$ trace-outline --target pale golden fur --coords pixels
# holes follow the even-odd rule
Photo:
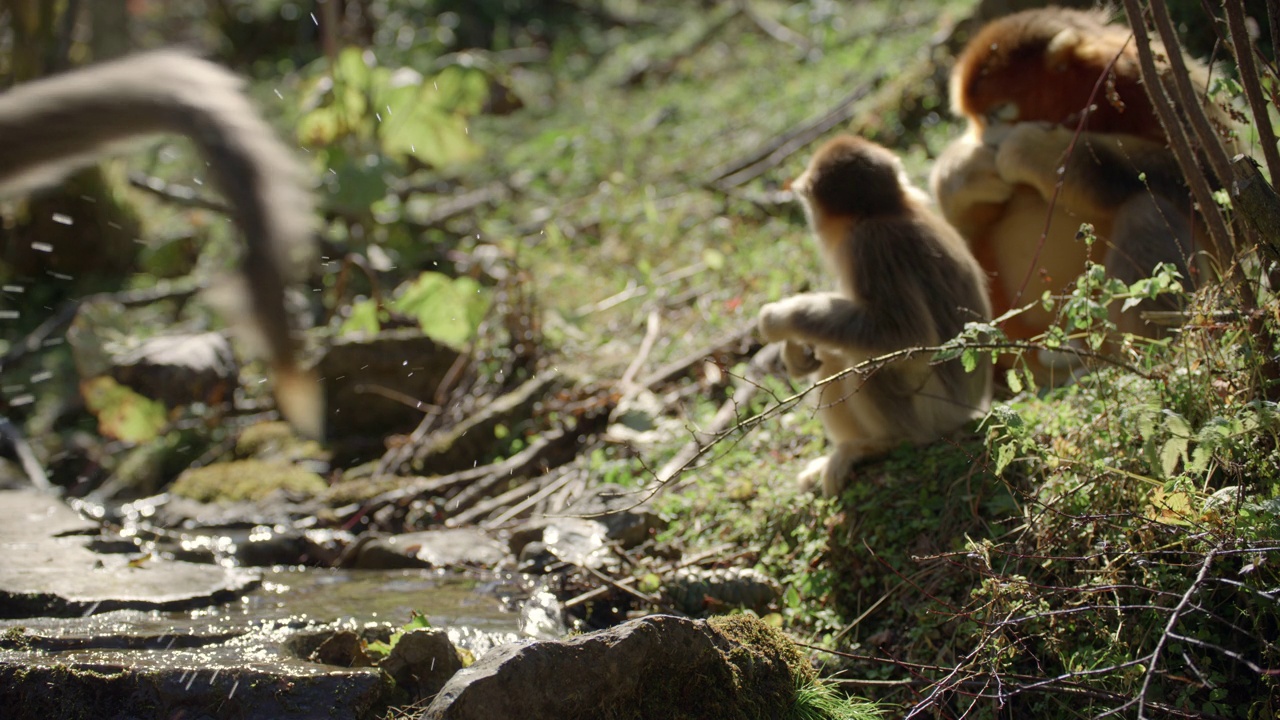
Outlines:
[[[837,283],[838,291],[803,293],[764,306],[759,317],[760,334],[767,342],[783,342],[782,358],[791,375],[824,379],[877,356],[908,348],[935,346],[960,334],[966,323],[990,319],[983,273],[956,232],[927,208],[920,193],[907,183],[899,160],[887,149],[858,138],[843,135],[822,146],[792,187],[803,204],[827,266]],[[822,387],[817,409],[833,449],[828,456],[814,461],[800,477],[806,488],[820,481],[826,496],[839,494],[855,463],[905,442],[932,442],[987,411],[991,390],[991,367],[984,362],[976,372],[966,373],[958,360],[932,365],[929,352],[893,361],[865,374],[855,373]]]

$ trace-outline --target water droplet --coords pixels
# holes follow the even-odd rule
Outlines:
[[[69,226],[74,225],[74,221],[72,217],[68,215],[60,213],[53,213],[50,218],[57,223]]]
[[[32,249],[38,252],[43,252],[48,253],[53,251],[53,246],[49,243],[36,241],[31,243]]]

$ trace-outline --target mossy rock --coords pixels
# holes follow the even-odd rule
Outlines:
[[[277,491],[283,491],[292,496],[316,497],[328,489],[325,480],[315,473],[294,465],[256,460],[241,460],[188,469],[172,484],[171,491],[175,495],[206,503],[215,502],[259,501]]]

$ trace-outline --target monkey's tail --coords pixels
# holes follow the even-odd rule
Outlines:
[[[181,51],[161,50],[108,62],[18,86],[0,96],[0,197],[58,179],[65,172],[87,163],[119,143],[154,134],[178,134],[192,139],[208,163],[210,176],[233,208],[234,220],[247,239],[241,267],[247,284],[248,315],[272,366],[277,400],[282,413],[301,431],[317,437],[323,432],[323,398],[317,378],[300,365],[299,352],[285,306],[285,288],[291,274],[311,260],[314,212],[305,172],[243,93],[241,80],[226,69]]]

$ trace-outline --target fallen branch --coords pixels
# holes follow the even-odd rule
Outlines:
[[[843,98],[830,110],[818,117],[807,121],[777,136],[773,140],[747,156],[727,163],[713,170],[706,181],[706,185],[721,191],[747,183],[779,165],[789,157],[810,144],[830,130],[847,122],[856,114],[855,105],[873,91],[883,80],[885,75],[881,73]]]

